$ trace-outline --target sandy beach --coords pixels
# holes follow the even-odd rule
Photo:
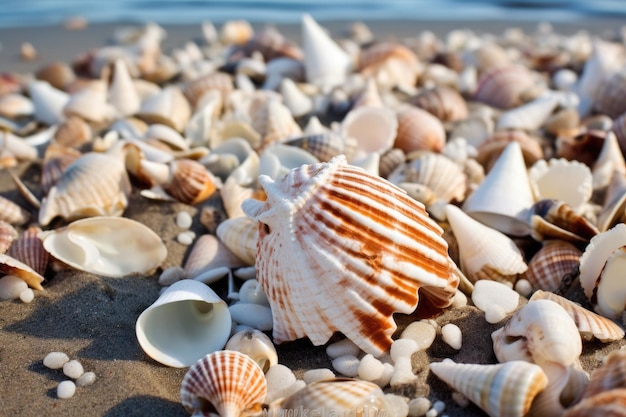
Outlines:
[[[109,417],[152,416],[186,416],[186,412],[180,403],[180,385],[186,370],[167,367],[152,360],[140,348],[135,335],[135,323],[140,313],[155,301],[161,288],[157,281],[160,270],[182,265],[190,248],[175,241],[180,230],[174,218],[179,211],[188,211],[194,218],[192,229],[196,234],[211,233],[199,220],[200,208],[205,204],[221,208],[218,194],[197,206],[168,202],[154,202],[143,198],[135,186],[125,216],[145,224],[161,237],[168,250],[167,258],[155,275],[120,278],[106,278],[69,269],[60,272],[48,271],[44,292],[37,292],[34,301],[28,305],[17,300],[0,302],[0,416],[105,416]],[[462,329],[464,344],[457,352],[438,338],[429,350],[413,354],[413,368],[418,377],[417,384],[387,391],[411,397],[426,396],[432,401],[440,400],[446,403],[445,414],[451,417],[486,415],[474,405],[461,407],[452,400],[451,389],[428,371],[428,363],[448,358],[463,363],[496,363],[490,335],[503,324],[487,324],[482,312],[474,306],[448,310],[436,318],[438,324],[454,323]],[[0,72],[32,73],[45,64],[56,60],[68,62],[81,53],[105,45],[118,24],[97,24],[78,31],[70,31],[60,27],[45,27],[0,29]],[[537,22],[386,22],[367,22],[377,39],[402,38],[427,29],[442,37],[452,29],[467,28],[475,31],[499,34],[512,26],[534,31]],[[91,386],[77,388],[75,396],[65,400],[56,398],[56,385],[65,378],[61,371],[46,369],[41,361],[51,351],[62,351],[81,362],[85,370],[95,372],[97,379]],[[314,347],[307,339],[278,345],[279,362],[291,368],[299,378],[308,369],[332,367],[324,346]],[[553,24],[557,33],[570,34],[583,30],[598,34],[617,33],[624,22],[608,19],[591,19],[583,21]],[[584,369],[590,371],[598,367],[607,354],[626,345],[626,340],[610,343],[584,342],[581,360]],[[200,26],[165,26],[168,36],[163,45],[165,52],[201,36]],[[0,173],[0,194],[29,209],[36,219],[36,212],[18,192],[7,171],[3,169]],[[23,163],[12,169],[36,193],[41,193],[40,168],[37,164]],[[20,60],[19,49],[23,42],[31,42],[40,55],[33,61]],[[278,25],[279,30],[292,39],[299,41],[299,25]],[[333,32],[346,30],[348,22],[322,22]],[[573,288],[569,297],[579,302],[588,303],[579,288]],[[398,316],[399,331],[416,318],[408,316]],[[214,287],[219,294],[226,293],[225,283],[221,282]]]

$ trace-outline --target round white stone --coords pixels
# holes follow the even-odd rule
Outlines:
[[[399,357],[406,357],[410,358],[412,354],[418,351],[419,347],[416,341],[412,339],[404,338],[400,338],[393,341],[390,350],[391,359],[395,363]]]
[[[75,379],[79,378],[84,372],[82,364],[76,360],[72,360],[67,362],[63,366],[63,373],[70,378]]]
[[[528,280],[524,279],[519,279],[516,283],[514,287],[515,291],[521,295],[525,297],[529,297],[532,292],[532,286]]]
[[[358,372],[358,377],[363,380],[368,381],[374,381],[378,379],[383,375],[384,369],[384,364],[379,360],[370,354],[366,354],[361,360],[359,365]]]
[[[475,306],[486,313],[490,310],[496,309],[502,310],[505,315],[515,310],[519,303],[519,295],[516,291],[501,283],[489,280],[480,280],[475,283],[472,295],[472,300]]]
[[[372,382],[381,387],[381,388],[386,386],[389,384],[394,373],[394,368],[392,364],[388,363],[383,363],[383,373],[380,378]]]
[[[240,288],[239,293],[240,301],[246,303],[250,303],[262,305],[269,306],[269,302],[265,293],[262,287],[259,282],[255,279],[249,279],[242,284]]]
[[[427,321],[421,320],[409,324],[401,334],[400,339],[410,339],[416,342],[418,351],[422,351],[428,349],[434,341],[436,336],[436,328]]]
[[[57,397],[60,399],[65,399],[70,398],[74,395],[76,390],[76,386],[74,382],[69,380],[67,380],[59,383],[57,387]]]
[[[326,351],[327,355],[332,359],[347,355],[359,356],[361,352],[360,348],[349,339],[344,339],[337,342],[331,344],[327,346]]]
[[[306,384],[309,384],[313,382],[329,379],[335,378],[335,375],[333,371],[327,368],[320,368],[308,370],[304,372],[302,377]]]
[[[177,235],[177,241],[181,244],[186,246],[190,246],[193,242],[196,236],[194,232],[190,231],[184,231],[186,232],[182,232]]]
[[[409,406],[409,410],[408,417],[420,417],[425,415],[427,411],[431,408],[431,402],[428,398],[424,397],[416,397],[418,398],[411,399],[408,404]]]
[[[385,398],[390,415],[396,417],[407,417],[409,412],[409,407],[407,398],[403,396],[394,394],[385,394]]]
[[[95,373],[90,371],[91,372],[86,372],[81,375],[76,381],[76,385],[80,387],[82,387],[90,385],[94,383],[96,379],[96,377]]]
[[[15,276],[11,275],[6,275],[0,279],[0,301],[13,300],[19,298],[20,294],[28,288],[28,286],[25,281]]]
[[[20,300],[24,303],[29,303],[33,301],[34,299],[34,292],[32,289],[28,288],[27,289],[21,292],[19,296]]]
[[[460,329],[456,324],[448,323],[442,327],[441,332],[443,341],[454,349],[459,350],[462,345],[462,333]]]
[[[507,317],[507,312],[503,310],[503,309],[496,306],[486,311],[485,312],[485,318],[488,323],[493,324],[497,323],[503,320]]]
[[[184,269],[180,266],[174,266],[164,270],[159,277],[158,281],[161,286],[168,286],[173,284],[178,281],[179,281],[185,277]]]
[[[189,212],[182,211],[176,214],[176,223],[179,228],[184,229],[189,229],[191,226],[193,221],[192,217]]]
[[[296,383],[296,378],[293,372],[287,366],[280,364],[276,364],[269,369],[265,375],[267,383],[267,391],[266,402],[269,403],[273,400],[279,398],[280,392],[288,388]]]
[[[70,361],[68,355],[62,352],[51,352],[45,356],[43,360],[43,365],[48,368],[54,370],[63,368],[64,364]]]
[[[353,355],[346,355],[333,359],[332,364],[333,369],[339,373],[347,377],[355,377],[358,375],[358,371],[360,363],[359,359]]]
[[[458,308],[466,306],[468,302],[467,297],[462,291],[457,290],[454,295],[452,299],[451,308]]]
[[[228,307],[232,319],[239,324],[243,324],[262,331],[268,331],[272,329],[273,325],[272,313],[270,307],[251,303],[243,303],[239,302]]]
[[[432,406],[433,410],[434,408],[440,415],[445,409],[445,403],[442,401],[435,401]]]

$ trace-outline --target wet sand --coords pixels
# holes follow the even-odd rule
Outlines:
[[[0,302],[0,415],[41,416],[183,416],[187,414],[180,404],[179,388],[186,370],[166,367],[147,357],[139,346],[135,336],[135,322],[140,313],[156,299],[159,291],[158,274],[117,279],[106,278],[72,270],[57,272],[48,271],[45,292],[37,292],[33,303]],[[416,384],[390,391],[410,397],[427,396],[433,401],[442,399],[447,405],[445,413],[450,416],[484,416],[476,406],[460,407],[451,399],[449,388],[428,372],[428,363],[448,357],[463,363],[496,363],[489,334],[503,324],[487,324],[482,313],[472,306],[447,311],[436,319],[441,326],[452,321],[461,328],[465,342],[458,353],[437,338],[431,349],[414,355],[412,363],[419,380]],[[32,72],[45,63],[55,60],[68,61],[81,52],[104,45],[117,25],[93,25],[82,31],[67,31],[60,27],[21,29],[0,29],[0,71]],[[182,265],[189,248],[176,242],[175,237],[180,231],[174,220],[176,213],[183,210],[192,214],[194,221],[192,228],[197,234],[213,232],[199,223],[199,206],[192,207],[179,203],[155,203],[142,198],[135,189],[125,216],[143,222],[161,236],[168,249],[168,256],[161,268]],[[499,34],[508,27],[524,25],[501,22],[443,22],[434,24],[423,22],[373,22],[369,25],[376,37],[404,37],[429,28],[441,36],[456,27]],[[78,388],[73,398],[63,400],[56,397],[56,386],[64,377],[61,372],[45,368],[41,361],[50,351],[62,351],[81,362],[85,370],[95,372],[97,379],[93,385]],[[323,347],[314,347],[306,339],[278,346],[279,362],[288,366],[299,376],[307,369],[332,367]],[[584,342],[583,365],[587,371],[596,368],[607,353],[624,345],[623,340],[609,344]],[[622,21],[591,21],[554,26],[561,33],[572,33],[583,29],[599,33],[618,30]],[[168,26],[165,50],[200,36],[200,26]],[[40,191],[40,168],[34,164],[20,164],[14,171],[36,192]],[[17,192],[6,170],[0,172],[0,195],[10,198],[27,209],[29,205]],[[19,61],[19,44],[30,41],[41,54],[34,62]],[[298,39],[298,27],[280,25],[281,31]],[[323,24],[333,30],[346,29],[347,23]],[[398,317],[399,330],[414,319],[410,317]],[[220,205],[216,196],[204,204]],[[224,282],[215,286],[218,292],[225,292]],[[525,29],[532,30],[536,27],[534,23],[525,23]]]

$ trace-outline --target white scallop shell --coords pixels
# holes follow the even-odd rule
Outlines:
[[[145,225],[131,219],[120,217],[99,216],[75,221],[62,228],[40,234],[44,247],[52,256],[76,269],[108,277],[121,277],[131,274],[148,274],[155,270],[165,259],[167,255],[167,250],[160,237]]]
[[[541,159],[534,163],[532,167],[527,171],[536,200],[539,200],[548,198],[563,201],[570,205],[574,210],[578,209],[591,198],[593,190],[593,181],[591,170],[584,164],[575,160],[570,161],[563,158],[557,159],[553,158],[548,161]],[[563,178],[568,178],[568,181],[563,181]]]

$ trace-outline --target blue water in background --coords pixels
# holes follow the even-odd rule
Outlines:
[[[162,24],[195,24],[207,20],[217,23],[232,19],[245,19],[254,22],[298,23],[302,13],[308,13],[318,20],[349,20],[405,19],[426,20],[542,20],[561,21],[591,17],[623,17],[626,25],[626,0],[481,0],[475,1],[453,0],[275,0],[266,1],[246,0],[90,0],[0,0],[0,27],[56,25],[73,16],[83,16],[90,22],[107,23],[118,22],[141,23],[152,21]]]

